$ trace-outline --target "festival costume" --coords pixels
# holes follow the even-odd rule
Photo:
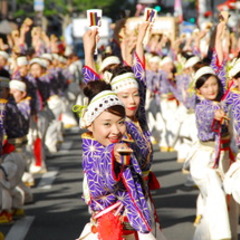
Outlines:
[[[124,207],[121,212],[125,210],[128,219],[133,229],[143,232],[149,232],[151,228],[150,215],[146,201],[143,192],[139,176],[141,175],[141,170],[136,159],[131,157],[132,167],[126,167],[120,168],[119,174],[114,172],[115,167],[114,158],[112,154],[114,145],[112,144],[106,147],[103,146],[90,136],[86,134],[82,136],[83,142],[83,169],[88,183],[90,199],[85,199],[90,207],[91,211],[96,212],[103,210],[106,208],[119,201],[123,204]]]
[[[134,63],[132,68],[136,79],[138,79],[138,83],[140,96],[140,104],[137,113],[137,117],[138,121],[136,122],[131,121],[130,119],[126,121],[127,133],[128,131],[127,142],[130,137],[130,144],[131,148],[135,149],[135,155],[140,165],[141,169],[144,173],[144,177],[146,181],[146,185],[148,185],[148,176],[150,172],[150,169],[153,157],[152,152],[151,139],[150,141],[151,134],[148,128],[146,117],[145,106],[146,90],[145,67],[135,52],[134,57]],[[148,197],[148,203],[151,208],[151,217],[154,223],[154,227],[153,234],[160,239],[165,239],[165,238],[160,230],[160,226],[158,222],[155,210],[152,201]],[[87,66],[86,65],[83,69],[84,82],[86,83],[90,81],[99,80],[100,76]],[[157,181],[155,177],[152,178],[155,179],[153,185],[159,189],[159,184],[155,182]],[[150,195],[150,191],[148,194]]]
[[[193,145],[197,140],[197,129],[195,121],[195,116],[194,111],[195,105],[195,101],[196,95],[189,91],[189,87],[192,79],[190,75],[186,74],[176,75],[176,84],[172,84],[169,81],[169,86],[171,91],[179,102],[180,103],[176,112],[175,117],[175,122],[178,122],[178,130],[176,135],[175,144],[179,145],[175,147],[178,152],[178,161],[182,162],[183,161],[188,158],[188,155],[191,150]]]
[[[26,166],[26,163],[21,154],[17,152],[17,149],[21,147],[26,141],[23,124],[24,120],[19,111],[14,100],[10,99],[9,100],[1,99],[0,104],[4,114],[2,117],[2,122],[5,134],[6,134],[7,138],[4,142],[2,155],[3,154],[1,165],[0,165],[4,175],[0,182],[1,198],[0,205],[1,203],[1,210],[5,210],[9,211],[13,208],[20,209],[23,205],[21,194],[15,189],[20,182]]]
[[[146,104],[145,106],[147,113],[149,129],[152,133],[154,137],[158,142],[159,140],[159,147],[163,149],[163,148],[168,149],[169,144],[167,143],[166,132],[166,125],[162,115],[162,113],[160,105],[160,98],[161,94],[160,89],[162,79],[161,78],[161,72],[146,71],[146,83],[147,87],[146,98]]]
[[[99,235],[99,238],[114,237],[114,239],[122,239],[123,235],[143,234],[146,239],[155,239],[151,234],[151,222],[149,209],[144,194],[144,188],[141,175],[142,173],[138,162],[134,156],[128,156],[129,165],[123,159],[122,164],[117,163],[113,153],[115,144],[104,146],[95,140],[90,133],[82,135],[83,143],[83,153],[84,187],[84,197],[86,202],[90,208],[92,216],[92,220],[96,222],[96,229]],[[81,127],[87,127],[105,110],[112,106],[120,105],[124,106],[113,91],[105,90],[96,95],[89,104],[82,114]],[[117,219],[118,223],[107,220],[109,215]],[[130,223],[129,227],[125,226],[125,221]],[[114,229],[112,232],[113,236],[108,234]],[[106,228],[108,224],[111,229]],[[81,234],[80,238],[85,239]]]
[[[226,196],[222,188],[222,181],[221,176],[223,176],[230,166],[232,157],[230,146],[230,140],[227,126],[219,123],[214,120],[214,111],[221,108],[221,103],[199,98],[195,109],[198,132],[198,136],[200,141],[197,145],[197,151],[191,156],[190,167],[190,171],[193,179],[199,188],[202,200],[202,206],[200,210],[202,214],[202,218],[196,229],[193,239],[236,239],[236,216],[234,204],[233,202],[226,201]],[[221,81],[222,85],[222,90],[221,94],[222,96],[225,85],[224,66],[222,67],[215,64],[214,69]],[[214,55],[212,65],[217,59],[216,55]],[[229,214],[232,221],[230,226]],[[197,75],[200,70],[194,74]],[[229,206],[230,212],[227,210]]]

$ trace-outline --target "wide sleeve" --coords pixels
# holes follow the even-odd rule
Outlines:
[[[119,177],[116,170],[115,160],[112,153],[114,145],[110,145],[106,148],[99,146],[96,141],[87,139],[83,139],[83,146],[82,144],[83,152],[83,169],[86,175],[91,197],[92,199],[96,199],[114,192],[117,184],[119,180]]]
[[[87,66],[85,66],[82,68],[83,82],[86,84],[91,81],[95,81],[100,79],[100,75],[94,71],[94,70]]]
[[[222,63],[220,65],[219,60],[216,52],[214,49],[211,62],[210,66],[214,69],[214,70],[216,74],[220,80],[223,88],[223,93],[225,93],[226,89],[226,65],[227,61],[224,59]]]
[[[214,114],[215,110],[219,109],[221,107],[217,105],[213,106],[209,104],[208,104],[204,101],[200,102],[202,103],[197,104],[195,111],[196,116],[196,120],[198,131],[198,136],[201,141],[213,141],[215,138],[216,132],[213,131]]]

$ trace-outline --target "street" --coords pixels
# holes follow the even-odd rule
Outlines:
[[[5,240],[73,240],[77,238],[84,226],[89,221],[89,216],[86,205],[81,199],[81,183],[83,174],[81,168],[81,149],[80,131],[77,129],[65,130],[65,135],[64,142],[61,147],[60,151],[47,159],[48,172],[44,174],[35,175],[36,185],[32,188],[34,195],[34,203],[25,205],[26,215],[25,217],[8,226],[1,226],[1,230],[5,235]],[[152,168],[161,184],[161,189],[153,192],[153,196],[160,219],[163,232],[168,240],[191,240],[194,232],[193,222],[195,217],[195,204],[198,191],[196,188],[185,187],[186,175],[181,174],[181,168],[182,164],[176,162],[176,153],[161,153],[155,148],[153,168]]]

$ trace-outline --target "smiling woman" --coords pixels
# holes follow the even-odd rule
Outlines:
[[[84,89],[84,94],[88,97],[89,103],[82,114],[81,121],[81,125],[90,131],[82,135],[83,149],[83,169],[85,174],[83,188],[85,202],[89,205],[92,215],[91,222],[87,224],[79,239],[90,235],[90,238],[83,239],[109,239],[120,240],[124,235],[124,239],[136,239],[153,240],[155,239],[151,233],[151,219],[146,198],[144,194],[145,190],[141,178],[141,170],[138,161],[131,153],[133,152],[129,147],[122,139],[126,131],[125,118],[125,109],[123,104],[114,92],[108,89],[109,85],[102,81],[89,82]],[[89,224],[91,225],[89,231]]]

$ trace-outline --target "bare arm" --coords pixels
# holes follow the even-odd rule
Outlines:
[[[83,39],[83,41],[85,57],[85,65],[89,67],[93,70],[96,71],[96,68],[94,58],[94,53],[96,46],[96,40],[98,37],[98,32],[97,28],[89,30],[84,34]]]
[[[147,30],[150,24],[149,22],[145,22],[140,25],[139,24],[138,33],[136,45],[136,52],[139,58],[143,63],[144,61],[144,53],[143,40]]]

